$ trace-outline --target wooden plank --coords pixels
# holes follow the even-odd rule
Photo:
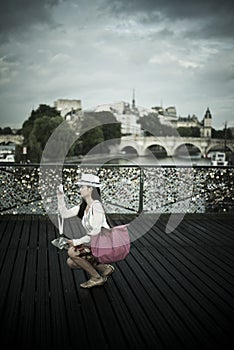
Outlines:
[[[5,239],[1,242],[0,251],[0,257],[2,265],[1,274],[0,273],[1,287],[0,310],[1,317],[0,322],[1,322],[5,313],[6,301],[8,296],[8,292],[11,281],[13,275],[13,271],[16,255],[17,248],[19,243],[22,225],[23,225],[23,221],[16,217],[9,222],[5,236]],[[0,326],[0,330],[2,329]]]
[[[4,230],[0,230],[1,234],[0,253],[0,273],[5,263],[5,261],[9,247],[12,238],[12,234],[15,228],[17,220],[17,218],[14,218],[14,220],[10,220],[7,218],[5,222],[7,224],[4,226]]]
[[[229,269],[227,265],[225,264],[216,256],[211,255],[206,248],[207,248],[207,245],[202,246],[201,243],[198,247],[197,245],[191,250],[190,254],[191,253],[197,257],[203,264],[213,271],[213,273],[217,274],[219,279],[221,279],[221,284],[224,288],[225,285],[228,291],[234,284],[234,282],[233,269]],[[176,233],[174,231],[175,235],[180,235],[182,238],[184,234],[184,231],[189,232],[189,236],[192,241],[197,240],[196,236],[195,239],[192,231],[191,233],[190,227],[188,223],[183,223],[183,226],[181,231],[179,227]],[[224,250],[223,247],[222,250]]]
[[[142,257],[138,250],[133,247],[130,255],[127,260],[129,265],[134,272],[135,278],[138,278],[137,293],[139,298],[139,302],[146,311],[148,316],[157,330],[166,348],[171,349],[172,347],[177,348],[183,348],[183,346],[189,342],[191,344],[191,348],[197,349],[198,344],[194,345],[194,340],[184,324],[178,316],[173,307],[169,304],[167,300],[155,284],[155,280],[152,271],[152,266],[144,259]],[[183,337],[177,336],[183,331]],[[125,270],[124,273],[129,276],[129,272]],[[132,278],[128,280],[131,282]]]
[[[170,349],[176,347],[181,349],[216,348],[227,348],[227,342],[233,339],[234,303],[232,292],[233,287],[234,251],[232,232],[232,221],[229,215],[226,221],[224,216],[216,215],[214,223],[207,214],[187,215],[173,233],[165,234],[165,228],[169,216],[161,215],[154,225],[155,215],[149,216],[149,220],[145,220],[144,226],[148,231],[145,235],[132,243],[131,253],[126,260],[115,264],[117,270],[103,287],[86,290],[81,289],[79,284],[89,277],[82,270],[72,271],[66,265],[67,252],[56,249],[50,242],[58,232],[47,216],[0,216],[0,263],[1,293],[0,308],[1,313],[0,324],[1,340],[8,340],[8,346],[23,345],[25,349],[51,349],[55,348],[72,349],[79,346],[95,350],[99,345],[105,350],[121,348],[133,349],[144,348]],[[79,223],[71,220],[66,222],[72,235],[78,234]],[[141,220],[136,220],[130,228],[136,230],[138,236],[142,229]],[[117,216],[116,223],[129,222],[129,217]]]
[[[142,246],[144,246],[144,240],[147,238],[142,238],[139,243],[138,249],[145,258],[152,266],[156,266],[157,274],[152,274],[154,280],[162,294],[166,296],[168,303],[172,306],[184,323],[184,328],[191,334],[190,341],[188,336],[187,342],[193,344],[193,348],[198,348],[198,345],[202,338],[202,343],[206,346],[211,345],[215,346],[215,342],[212,337],[208,337],[207,331],[204,327],[202,320],[198,319],[196,313],[193,312],[199,307],[199,304],[194,302],[194,299],[190,295],[184,288],[182,284],[176,279],[174,275],[170,273],[170,269],[168,269],[168,264],[164,254],[160,255],[160,249],[157,249],[155,252],[153,247],[149,250],[142,249]],[[185,332],[179,332],[180,336]]]
[[[225,230],[225,236],[226,234],[229,238],[233,239],[233,233],[234,219],[232,215],[226,215],[226,216],[222,218],[222,216],[218,215],[211,215],[213,216],[206,215],[206,221],[210,228],[214,228],[215,226],[215,230],[217,230],[222,234]]]
[[[178,243],[178,239],[175,240],[174,238],[176,237],[173,235],[173,241],[172,243],[170,242],[167,243],[174,245],[173,246],[179,247],[180,245]],[[157,237],[157,245],[158,243],[164,246],[166,245],[165,242],[162,241],[162,239],[158,240],[158,234]],[[144,247],[147,246],[155,246],[155,242],[150,243],[152,244],[146,244],[144,241]],[[183,240],[182,242],[182,246],[184,244]],[[188,243],[187,241],[186,244]]]
[[[74,347],[77,343],[77,338],[73,335],[77,335],[79,339],[79,346],[87,347],[88,343],[91,349],[96,349],[98,343],[103,349],[107,349],[107,341],[103,333],[96,307],[91,294],[90,291],[80,289],[79,284],[89,277],[81,270],[68,271],[70,270],[66,265],[67,254],[61,251],[59,253],[63,284],[63,288],[65,291],[65,297],[66,307],[68,308],[70,324],[71,342]],[[80,227],[78,220],[70,220],[66,220],[66,224],[64,234],[72,238],[78,238],[82,236],[79,231]],[[79,326],[77,323],[77,319],[79,319]]]
[[[99,318],[99,315],[92,295],[91,290],[85,290],[80,288],[80,283],[84,282],[89,277],[81,270],[73,270],[74,282],[78,293],[81,306],[81,309],[85,330],[86,328],[87,340],[86,348],[96,349],[98,343],[104,350],[108,349],[107,341],[106,336]]]
[[[1,243],[3,240],[7,227],[8,223],[9,223],[9,219],[8,218],[4,216],[0,216],[0,246],[1,244]]]
[[[214,252],[218,251],[221,247],[221,252],[222,252],[219,257],[220,260],[231,267],[231,271],[233,265],[232,261],[234,252],[228,251],[229,247],[229,246],[226,245],[224,250],[223,248],[223,244],[221,245],[219,241],[213,241],[212,243],[208,240],[207,242],[207,233],[204,233],[203,230],[193,226],[193,220],[190,221],[192,222],[188,224],[190,228],[186,228],[182,230],[180,230],[183,236],[183,239],[187,241],[188,245],[191,246],[191,245],[188,240],[194,239],[193,240],[193,242],[196,238],[196,245],[193,244],[194,247],[198,246],[203,247],[210,251],[210,253],[217,257],[217,253]],[[166,230],[164,224],[159,223],[159,227],[160,226],[162,231]],[[195,234],[191,238],[190,232],[195,229]],[[213,236],[215,237],[216,236],[215,231],[215,229],[213,229],[214,233]],[[186,238],[186,234],[187,232],[187,236]],[[188,236],[189,234],[189,238],[187,238]],[[155,230],[157,227],[156,225]]]
[[[61,331],[60,332],[64,332],[64,336],[67,332],[67,346],[71,345],[73,347],[77,346],[77,337],[79,340],[79,347],[85,347],[88,341],[86,331],[84,325],[79,297],[77,292],[72,273],[66,264],[67,252],[63,250],[59,250],[51,245],[49,248],[49,250],[56,252],[59,259],[59,264],[61,279],[61,288],[63,295],[62,294],[58,297],[63,297],[66,314],[67,322],[67,328],[65,328],[63,324]],[[51,222],[48,222],[48,232],[52,233],[54,232],[56,237],[56,231],[54,227]],[[61,333],[59,335],[61,338]]]
[[[138,300],[134,292],[135,285],[130,285],[128,281],[128,276],[123,275],[121,271],[121,262],[118,263],[116,263],[116,271],[112,278],[113,278],[115,284],[117,288],[119,293],[125,302],[130,314],[138,325],[138,329],[141,336],[144,342],[146,348],[153,348],[156,346],[161,349],[165,348],[157,331],[151,321],[148,317],[146,313],[141,304],[139,304]]]
[[[233,250],[229,250],[227,246],[226,245],[224,250],[223,247],[219,246],[209,247],[208,245],[207,250],[209,250],[210,254],[212,254],[215,256],[219,256],[220,260],[222,260],[227,266],[228,269],[232,271],[234,262],[234,254]]]
[[[217,230],[217,227],[210,225],[205,221],[207,220],[204,220],[199,223],[193,222],[192,220],[191,225],[198,229],[198,234],[203,236],[206,242],[210,244],[213,242],[214,244],[221,245],[233,245],[234,241],[234,240],[230,238],[226,235],[222,233]],[[213,234],[213,232],[215,229],[215,234]]]
[[[97,312],[99,317],[99,321],[102,326],[102,331],[104,334],[109,348],[113,348],[120,349],[125,348],[126,344],[126,340],[123,333],[117,318],[116,319],[115,314],[105,292],[105,288],[98,288],[88,291],[82,291],[85,292],[92,293],[92,297],[93,297]]]
[[[34,331],[35,327],[35,312],[36,290],[37,263],[38,231],[39,233],[39,218],[36,216],[31,216],[33,217],[26,218],[23,229],[28,234],[29,238],[27,249],[27,253],[25,257],[25,269],[21,292],[20,308],[18,321],[17,334],[18,344],[25,348],[33,348],[35,344],[35,335]]]
[[[50,241],[55,237],[54,232],[48,231],[48,227],[50,227],[47,220],[47,225],[46,229],[48,240],[48,264],[47,268],[49,273],[48,279],[49,277],[50,305],[51,327],[52,340],[52,344],[55,348],[59,347],[64,348],[69,345],[68,344],[70,340],[68,322],[68,317],[64,297],[62,286],[61,271],[59,260],[59,252],[51,246]]]
[[[134,350],[138,348],[140,349],[144,349],[145,345],[144,341],[141,336],[139,332],[138,327],[139,320],[134,320],[134,319],[128,309],[128,305],[126,305],[124,300],[121,296],[113,279],[114,278],[109,278],[108,281],[104,286],[109,302],[111,305],[123,333],[126,343],[125,348]]]
[[[47,235],[46,224],[47,218],[40,216],[39,219],[39,225],[37,253],[36,283],[35,298],[35,324],[34,328],[35,340],[34,342],[39,349],[44,349],[52,347],[51,314],[51,306],[50,283],[49,278],[50,274],[48,264],[48,244],[49,244]]]
[[[7,297],[5,301],[5,315],[4,324],[2,325],[2,329],[5,338],[11,343],[15,342],[18,343],[23,339],[17,339],[17,330],[19,319],[19,310],[21,299],[21,290],[24,278],[25,260],[26,255],[29,236],[29,226],[24,218],[21,225],[17,225],[18,233],[18,242],[14,242],[14,239],[12,239],[10,247],[8,251],[8,256],[12,254],[12,258],[11,262],[13,266],[12,274],[9,286],[7,292]]]
[[[205,293],[203,286],[200,288],[200,284],[196,280],[193,275],[191,277],[191,272],[184,269],[184,265],[178,259],[177,253],[175,253],[175,248],[169,248],[169,255],[164,252],[164,256],[166,255],[170,267],[170,271],[190,294],[197,304],[197,307],[194,303],[193,311],[201,321],[201,322],[211,335],[214,339],[221,340],[225,339],[225,333],[230,332],[231,326],[229,317],[230,313],[230,309],[228,314],[224,314],[217,306],[212,298],[209,298],[208,293]],[[174,270],[170,265],[175,265]]]
[[[96,349],[97,345],[97,341],[104,348],[108,346],[107,343],[111,346],[119,344],[119,348],[125,346],[125,342],[123,342],[123,338],[122,334],[127,333],[134,333],[135,338],[131,337],[132,341],[128,345],[128,349],[135,348],[136,344],[141,344],[142,339],[138,337],[138,333],[129,328],[129,324],[126,321],[126,315],[121,314],[125,317],[121,319],[115,316],[117,310],[113,310],[115,314],[112,313],[112,303],[110,303],[109,293],[104,294],[99,291],[104,289],[96,290],[92,291],[93,297],[92,299],[98,298],[97,302],[96,304],[95,300],[87,302],[86,298],[89,291],[84,291],[80,289],[78,284],[79,295],[82,300],[82,307],[86,328],[89,335],[91,331],[94,336],[89,339],[90,347]],[[72,235],[78,237],[82,235],[76,233],[81,229],[79,224],[76,219],[75,221],[70,220],[71,229]],[[74,271],[74,275],[80,274],[80,271]],[[118,335],[117,330],[121,327],[121,334],[120,332]],[[129,334],[126,334],[125,339],[127,342]],[[128,316],[128,320],[130,323],[131,318]],[[96,305],[100,305],[100,311]],[[122,328],[122,323],[126,325]],[[101,318],[102,313],[105,315]],[[103,324],[102,319],[105,319]],[[109,327],[110,323],[113,326]],[[98,292],[101,294],[97,296]],[[102,321],[100,323],[100,316]],[[105,288],[109,288],[106,285]],[[102,298],[102,301],[98,300]],[[83,301],[84,295],[85,297]],[[119,306],[118,309],[119,312]]]
[[[201,270],[202,266],[198,260],[196,261],[192,257],[184,248],[182,251],[182,248],[179,250],[175,248],[170,248],[170,251],[176,256],[178,260],[182,261],[185,266],[189,272],[193,274],[193,278],[196,278],[196,283],[200,285],[200,288],[202,288],[206,294],[210,296],[211,300],[216,303],[217,306],[219,306],[220,310],[225,311],[229,317],[229,312],[231,306],[233,309],[234,302],[233,298],[220,286],[210,276],[212,271],[206,273]],[[173,235],[169,236],[170,235],[165,235],[165,239],[169,240],[173,240]],[[155,238],[155,236],[152,237]]]

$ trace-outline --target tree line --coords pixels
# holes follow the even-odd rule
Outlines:
[[[110,146],[120,142],[121,134],[121,125],[112,113],[103,111],[104,112],[84,112],[81,121],[75,118],[73,122],[66,125],[59,135],[59,140],[53,149],[54,153],[54,160],[58,159],[63,152],[64,143],[71,138],[76,140],[67,153],[67,157],[73,157],[82,156],[94,149],[96,153],[108,153]],[[64,120],[60,113],[55,107],[51,107],[45,104],[40,104],[38,108],[32,111],[28,119],[23,124],[21,129],[16,133],[23,135],[24,139],[24,143],[20,146],[16,146],[15,158],[16,162],[29,161],[35,163],[39,163],[44,149],[48,140],[55,130]],[[182,137],[200,137],[200,128],[196,127],[180,127],[176,129],[168,124],[162,124],[156,113],[151,113],[142,117],[138,121],[140,124],[145,136],[178,136],[178,134]],[[230,139],[233,137],[230,127],[223,130],[218,130],[212,129],[212,138]],[[12,128],[7,127],[5,128],[0,128],[0,134],[6,135],[13,134]],[[107,147],[104,141],[110,140]],[[90,125],[96,125],[98,126],[90,128]],[[27,153],[23,155],[23,148]],[[81,136],[76,137],[77,133]]]
[[[17,130],[16,134],[12,129],[11,127],[7,127],[1,128],[0,126],[0,135],[11,135],[15,134],[13,135],[21,134],[21,130]]]
[[[64,152],[63,147],[69,139],[77,139],[67,153],[67,157],[80,156],[87,154],[92,149],[96,146],[96,152],[102,152],[101,145],[105,140],[111,140],[109,145],[120,142],[121,132],[121,126],[111,112],[84,112],[81,123],[77,123],[76,120],[72,123],[66,123],[57,138],[55,147],[53,147],[53,152],[52,156],[56,160],[58,160]],[[30,116],[23,124],[21,132],[24,138],[24,144],[16,147],[16,162],[29,161],[35,163],[39,163],[44,149],[48,140],[58,126],[65,121],[64,120],[60,113],[55,107],[51,107],[42,103],[37,109],[32,111]],[[97,126],[93,128],[88,126],[96,124]],[[23,154],[23,150],[26,150],[26,154]],[[105,125],[106,121],[108,121],[108,125]],[[82,135],[80,137],[76,136],[78,134]],[[108,152],[109,148],[104,151]]]

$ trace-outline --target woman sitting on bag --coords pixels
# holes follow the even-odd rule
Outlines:
[[[83,174],[79,184],[80,188],[80,192],[82,199],[82,203],[69,209],[66,208],[62,186],[61,186],[57,193],[58,203],[58,208],[60,213],[63,218],[69,218],[78,215],[82,220],[82,224],[87,234],[79,239],[68,240],[68,242],[71,246],[68,250],[69,257],[66,262],[71,269],[81,268],[90,274],[90,279],[79,285],[83,288],[91,288],[91,287],[103,285],[114,270],[114,266],[107,264],[100,264],[92,254],[90,246],[91,235],[96,235],[101,231],[101,227],[109,228],[105,215],[103,207],[100,201],[100,182],[99,177],[92,174]]]

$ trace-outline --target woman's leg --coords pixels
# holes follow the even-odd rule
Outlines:
[[[79,268],[77,264],[75,264],[75,262],[69,257],[67,260],[67,265],[72,269],[80,269],[80,266]]]
[[[80,267],[90,274],[91,277],[95,278],[99,278],[101,277],[97,271],[88,261],[84,259],[79,257],[76,252],[73,246],[68,250],[69,260],[70,258],[72,262],[70,267],[74,268],[75,265],[78,269]],[[68,262],[68,264],[70,264],[70,260]]]
[[[107,277],[111,275],[114,271],[115,270],[113,266],[109,264],[100,264],[102,263],[95,265],[96,270],[98,270],[101,274],[103,277]]]
[[[91,263],[87,260],[83,258],[79,257],[74,247],[70,247],[68,251],[69,258],[72,261],[68,260],[68,264],[71,264],[72,267],[76,266],[81,268],[90,274],[91,278],[87,281],[79,285],[83,288],[90,288],[103,285],[106,281],[108,277],[102,276],[100,276],[100,275]]]

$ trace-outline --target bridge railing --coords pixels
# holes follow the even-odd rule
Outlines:
[[[132,214],[137,214],[143,211],[147,213],[189,213],[220,212],[234,212],[233,196],[234,168],[230,167],[172,166],[159,166],[105,165],[98,167],[94,165],[86,165],[81,167],[76,165],[63,165],[61,175],[56,165],[47,165],[42,168],[37,164],[17,164],[13,165],[0,165],[0,214],[46,214],[57,213],[56,187],[62,180],[68,206],[74,206],[80,199],[77,183],[82,172],[91,172],[99,175],[102,183],[101,191],[103,204],[107,213]]]

